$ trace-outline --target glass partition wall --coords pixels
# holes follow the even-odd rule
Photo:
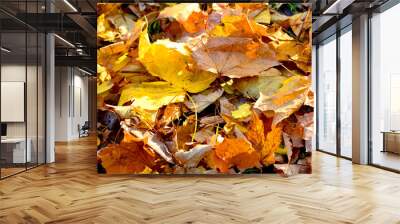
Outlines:
[[[400,21],[400,3],[385,11],[373,15],[371,19],[371,29],[370,33],[371,37],[371,52],[370,97],[370,155],[370,163],[380,167],[400,172],[400,102],[399,98],[400,92],[400,73],[399,60],[400,44],[398,40],[398,30],[392,27],[398,27],[398,21]]]
[[[317,60],[318,66],[318,87],[317,100],[318,132],[317,139],[318,149],[324,151],[334,154],[336,153],[336,135],[337,131],[336,126],[336,80],[337,76],[336,71],[336,36],[332,36],[332,37],[321,43],[318,48],[318,56]]]
[[[0,79],[1,83],[0,88],[1,92],[0,103],[1,142],[0,147],[0,178],[2,179],[15,174],[45,163],[45,65],[45,35],[26,24],[21,19],[26,13],[24,12],[33,13],[38,12],[40,5],[40,1],[29,2],[27,1],[2,1],[0,4],[0,45],[1,49],[0,64]]]
[[[317,90],[317,115],[316,119],[317,141],[316,146],[317,150],[342,157],[350,160],[352,156],[352,72],[352,30],[350,25],[318,44],[316,52]]]

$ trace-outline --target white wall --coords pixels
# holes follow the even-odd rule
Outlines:
[[[26,110],[27,118],[26,122],[6,122],[7,126],[7,138],[25,138],[25,134],[28,137],[32,153],[32,162],[36,162],[36,158],[39,158],[39,163],[44,163],[44,152],[45,148],[44,137],[45,132],[44,127],[45,123],[44,118],[44,88],[42,68],[28,65],[27,67],[23,64],[3,64],[1,67],[1,82],[22,82],[26,83],[26,107],[22,108],[22,110]],[[9,110],[9,108],[1,108],[1,110]],[[12,113],[12,111],[7,111],[8,113]],[[38,157],[36,153],[40,153]],[[6,95],[1,97],[7,97]],[[25,80],[27,76],[27,81]]]
[[[57,67],[55,72],[56,76],[55,107],[55,117],[56,123],[55,141],[70,141],[79,138],[78,125],[83,125],[85,121],[88,121],[88,78],[84,76],[84,74],[75,68],[67,67]]]

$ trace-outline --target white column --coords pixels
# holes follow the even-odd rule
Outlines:
[[[55,161],[55,146],[54,142],[55,130],[55,48],[54,35],[50,33],[46,37],[46,50],[47,48],[46,57],[46,61],[47,65],[46,70],[46,114],[46,146],[47,144],[46,153],[46,163],[51,163]]]
[[[352,88],[353,99],[352,104],[352,159],[354,163],[361,164],[368,164],[368,37],[368,15],[365,14],[353,20],[352,27],[353,34],[352,35],[352,58],[353,64],[352,69],[353,71]]]

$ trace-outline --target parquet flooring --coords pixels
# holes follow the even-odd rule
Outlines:
[[[368,223],[379,224],[400,223],[400,175],[368,166],[353,165],[348,161],[317,152],[313,154],[313,175],[299,175],[287,178],[273,175],[261,176],[246,176],[208,177],[196,176],[176,177],[101,176],[96,173],[95,140],[86,138],[85,140],[57,145],[57,163],[43,166],[4,180],[0,181],[0,223],[164,223],[340,223]]]

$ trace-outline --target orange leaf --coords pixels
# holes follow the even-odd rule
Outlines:
[[[215,150],[216,156],[226,162],[231,166],[236,166],[242,169],[255,167],[259,167],[260,165],[259,161],[260,157],[259,153],[257,153],[251,145],[251,144],[246,141],[242,139],[231,139],[225,138],[223,142],[217,145]]]
[[[263,148],[264,142],[264,126],[263,122],[259,117],[256,112],[253,111],[252,114],[250,122],[248,127],[248,131],[245,134],[248,140],[252,143],[254,148],[258,150],[260,150]]]
[[[215,151],[211,151],[206,157],[206,162],[210,168],[217,170],[222,173],[228,173],[230,166],[228,163],[221,159],[216,155]]]
[[[273,127],[271,131],[267,134],[265,141],[264,146],[261,153],[262,159],[262,163],[265,165],[270,165],[274,163],[275,162],[274,155],[275,152],[279,147],[281,143],[282,137],[282,131],[280,127]]]
[[[182,24],[186,31],[190,33],[195,33],[205,29],[207,21],[207,15],[203,12],[193,12],[187,19],[186,21],[182,22]]]
[[[108,174],[129,173],[140,173],[146,169],[146,166],[150,168],[154,166],[154,162],[155,158],[151,156],[143,150],[143,143],[139,142],[134,143],[122,143],[118,145],[114,144],[111,144],[97,152],[97,155],[100,160],[102,165],[105,169]]]

